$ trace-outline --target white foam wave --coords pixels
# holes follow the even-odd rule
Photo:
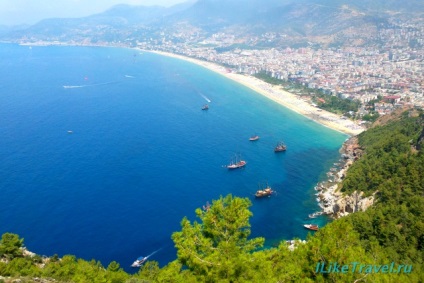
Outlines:
[[[66,89],[75,88],[81,88],[86,86],[83,85],[65,85],[62,87]]]
[[[80,85],[63,85],[63,88],[67,89],[78,88],[91,87],[103,85],[114,84],[112,83],[116,83],[119,81],[109,81],[111,82],[98,83],[94,84]]]
[[[212,101],[204,95],[200,93],[200,95],[209,103]]]

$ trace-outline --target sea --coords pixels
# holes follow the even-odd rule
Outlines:
[[[0,43],[0,233],[17,233],[30,251],[46,256],[71,254],[87,260],[96,259],[105,266],[115,260],[127,271],[131,271],[130,265],[137,257],[149,255],[162,266],[176,259],[176,250],[171,238],[172,233],[181,230],[180,223],[184,217],[196,222],[195,209],[229,194],[249,199],[252,204],[251,237],[265,237],[265,248],[277,246],[281,241],[295,238],[306,239],[308,232],[302,225],[309,223],[324,225],[329,221],[325,216],[309,220],[308,214],[319,210],[314,189],[316,184],[326,178],[326,173],[340,157],[339,149],[348,136],[314,122],[221,75],[187,61],[129,48],[66,46],[25,46]],[[268,184],[277,192],[270,197],[255,200],[254,193]],[[237,155],[248,163],[243,169],[229,170],[224,167]],[[280,140],[287,145],[287,152],[274,153],[273,149]],[[261,138],[254,142],[248,141],[254,134]],[[209,104],[209,110],[200,110],[204,104]]]

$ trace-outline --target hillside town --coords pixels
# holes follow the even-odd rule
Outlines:
[[[228,72],[254,76],[263,72],[270,77],[301,86],[310,90],[316,90],[327,95],[360,102],[359,110],[346,116],[360,119],[366,115],[375,117],[388,114],[398,108],[424,108],[424,22],[414,19],[406,20],[392,19],[385,24],[369,30],[363,30],[359,36],[355,31],[324,37],[330,44],[317,43],[313,38],[301,47],[290,45],[289,42],[293,42],[293,35],[274,32],[266,32],[260,35],[241,35],[232,31],[209,34],[203,30],[189,25],[179,25],[171,29],[139,30],[136,35],[129,32],[126,39],[106,40],[107,29],[103,29],[94,40],[91,36],[85,37],[63,38],[55,36],[48,36],[41,40],[33,35],[24,36],[19,39],[20,44],[59,45],[84,45],[134,47],[145,50],[160,51],[202,60],[224,66]],[[303,93],[286,85],[286,90],[294,94],[302,95]],[[318,98],[319,103],[326,103],[325,98]],[[116,34],[113,28],[109,33]],[[315,106],[315,102],[309,101]]]
[[[277,79],[299,83],[310,89],[318,89],[329,95],[360,101],[364,107],[360,107],[361,115],[365,115],[368,111],[364,106],[371,101],[376,112],[380,115],[385,115],[400,107],[424,107],[424,37],[424,22],[397,22],[395,24],[379,29],[376,37],[370,43],[351,47],[344,45],[337,47],[320,48],[311,43],[309,47],[295,48],[281,48],[276,47],[266,49],[230,48],[226,51],[218,52],[219,47],[233,46],[239,42],[234,35],[222,33],[216,34],[197,43],[197,38],[183,33],[169,37],[163,36],[162,40],[137,40],[137,46],[143,49],[158,50],[191,57],[226,66],[229,72],[235,72],[249,75],[253,75],[264,72]],[[280,34],[266,33],[265,40],[285,36]]]

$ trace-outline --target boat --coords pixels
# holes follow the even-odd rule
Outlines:
[[[279,142],[275,148],[274,147],[274,152],[281,152],[286,151],[287,147],[283,142]]]
[[[147,262],[148,257],[144,257],[142,256],[138,258],[132,263],[131,267],[140,267],[146,260]]]
[[[253,135],[255,136],[251,136],[249,139],[249,141],[255,141],[259,140],[259,136],[257,135]]]
[[[307,229],[314,231],[318,231],[319,228],[318,225],[312,224],[306,224],[303,226]]]
[[[209,108],[208,104],[206,104],[200,109],[204,110],[208,110]]]
[[[241,160],[239,155],[236,155],[230,163],[231,164],[226,165],[226,169],[227,168],[231,170],[232,169],[236,169],[244,167],[247,163],[246,161],[242,160]]]
[[[274,191],[267,185],[267,187],[263,189],[259,190],[255,193],[255,197],[258,198],[266,197],[271,195]]]

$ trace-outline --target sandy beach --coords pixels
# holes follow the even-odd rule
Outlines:
[[[225,67],[212,63],[187,57],[165,52],[158,51],[142,50],[145,52],[150,52],[179,59],[188,61],[206,68],[235,81],[280,104],[314,121],[337,131],[347,134],[351,136],[356,135],[364,131],[364,128],[358,125],[354,122],[348,119],[343,119],[338,115],[315,107],[298,96],[284,90],[279,86],[275,86],[251,76],[233,73],[228,71]]]

